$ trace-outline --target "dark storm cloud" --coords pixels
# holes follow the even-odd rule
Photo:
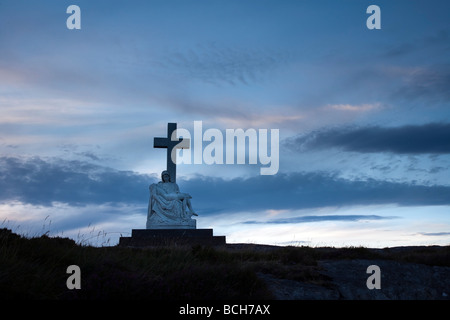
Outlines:
[[[117,203],[139,203],[148,197],[148,184],[154,182],[151,177],[141,175],[128,171],[119,171],[91,164],[86,162],[59,160],[47,161],[37,157],[29,159],[22,159],[10,157],[2,157],[0,161],[0,201],[15,200],[35,205],[51,206],[53,202],[60,202],[75,206],[90,204]]]
[[[374,180],[354,181],[342,179],[330,174],[316,172],[314,173],[301,173],[279,174],[272,176],[258,176],[246,179],[236,178],[231,180],[209,177],[197,177],[187,180],[180,178],[178,182],[180,189],[192,195],[194,208],[198,213],[206,215],[221,212],[258,211],[271,209],[278,210],[284,209],[291,210],[332,206],[387,204],[395,204],[407,206],[420,205],[450,205],[450,186],[429,186]],[[130,204],[145,206],[148,202],[148,185],[157,181],[154,177],[127,171],[119,171],[80,161],[52,160],[44,160],[40,158],[21,159],[3,156],[0,160],[0,201],[10,201],[17,200],[27,204],[51,206],[53,202],[65,203],[74,206],[110,204],[108,205]]]
[[[354,127],[336,128],[313,132],[309,134],[291,139],[286,141],[286,145],[292,150],[318,149],[335,148],[340,148],[346,151],[351,151],[365,153],[388,152],[402,154],[446,154],[450,153],[450,123],[431,123],[422,125],[410,125],[392,128],[375,126],[367,127]]]
[[[323,172],[307,173],[298,173],[278,174],[274,176],[258,176],[246,179],[225,180],[217,178],[198,178],[179,182],[181,190],[188,190],[193,197],[196,207],[203,213],[210,213],[224,211],[255,211],[272,209],[277,210],[292,210],[333,206],[396,204],[404,206],[425,205],[441,205],[450,204],[450,186],[426,186],[407,183],[400,183],[370,179],[357,181],[346,180]]]

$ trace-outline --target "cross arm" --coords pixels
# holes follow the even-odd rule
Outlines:
[[[154,140],[154,148],[167,148],[168,146],[168,139],[166,138],[161,138],[155,137]]]

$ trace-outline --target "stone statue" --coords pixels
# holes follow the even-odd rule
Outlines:
[[[196,220],[192,219],[191,216],[199,216],[193,211],[190,199],[193,197],[186,193],[180,193],[178,185],[171,181],[169,172],[165,170],[162,172],[161,177],[162,181],[154,184],[150,185],[150,198],[148,208],[147,229],[196,229]]]

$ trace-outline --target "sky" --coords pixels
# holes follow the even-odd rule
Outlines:
[[[150,184],[158,182],[166,164],[166,151],[153,148],[153,137],[165,137],[169,121],[193,133],[194,121],[201,121],[204,131],[208,129],[279,130],[279,170],[274,175],[260,175],[261,164],[178,164],[176,181],[182,191],[191,194],[198,228],[213,228],[215,235],[225,235],[229,243],[247,242],[278,245],[389,247],[411,245],[450,245],[450,26],[448,1],[402,0],[277,1],[273,0],[95,1],[72,0],[44,1],[0,0],[0,226],[26,236],[48,235],[70,237],[80,243],[104,246],[117,244],[119,236],[129,236],[132,229],[145,229]],[[81,10],[80,29],[67,29],[68,7],[76,4]],[[366,24],[372,13],[365,12],[370,5],[379,6],[381,29],[369,29]]]

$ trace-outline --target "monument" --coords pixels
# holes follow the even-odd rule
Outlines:
[[[188,194],[179,192],[179,188],[177,184],[171,181],[169,172],[166,170],[162,172],[161,177],[162,181],[158,183],[150,185],[150,197],[149,202],[146,229],[196,229],[196,220],[192,219],[191,216],[198,216],[193,210],[190,200],[192,197]]]
[[[218,245],[225,244],[225,236],[213,236],[213,229],[196,229],[196,220],[191,216],[198,216],[193,210],[191,202],[192,197],[187,193],[181,193],[176,182],[176,149],[181,148],[189,148],[190,143],[189,139],[177,138],[176,133],[177,123],[168,123],[167,138],[154,137],[154,148],[167,148],[167,169],[161,172],[161,181],[150,185],[149,188],[149,199],[147,215],[146,229],[132,229],[132,237],[121,237],[119,241],[119,246],[142,246],[165,245],[201,244],[208,245]]]

